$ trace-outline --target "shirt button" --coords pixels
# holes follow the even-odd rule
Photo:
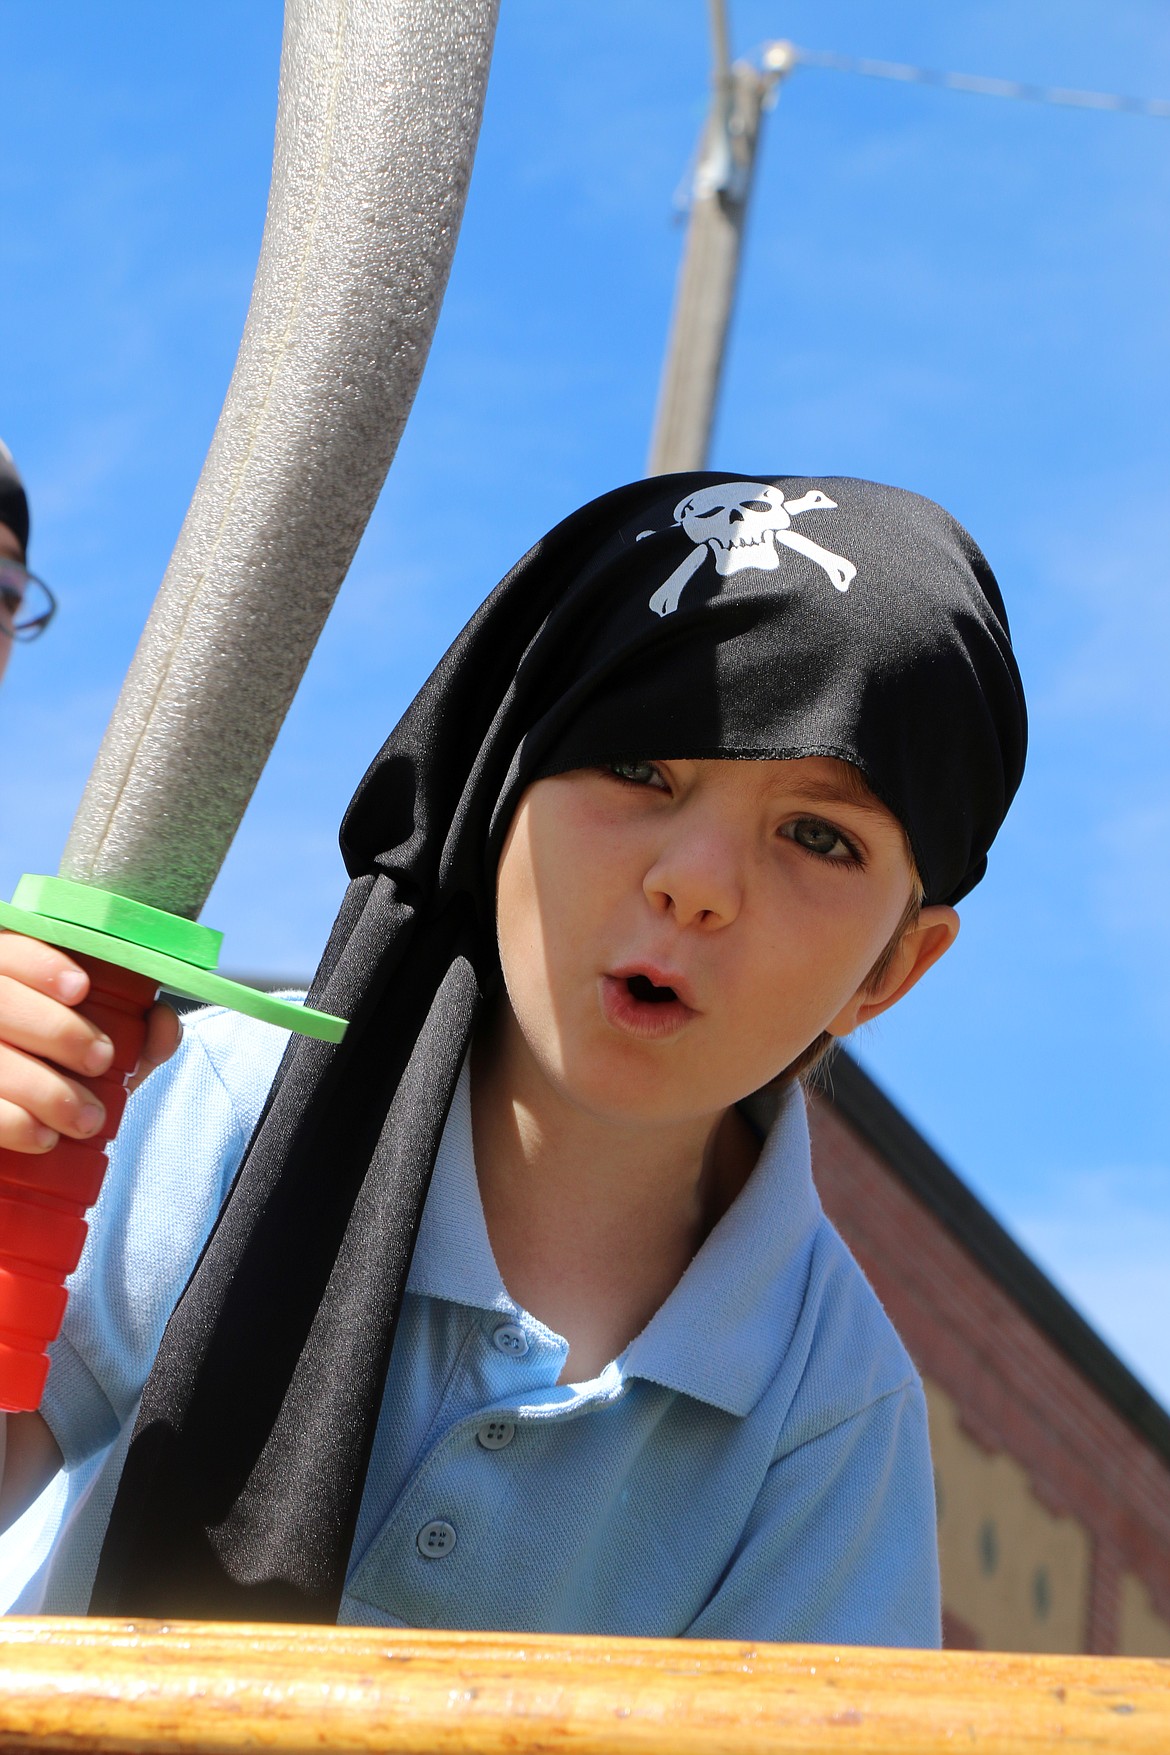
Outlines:
[[[496,1328],[492,1337],[493,1343],[497,1350],[506,1355],[522,1358],[527,1352],[529,1347],[528,1337],[523,1328],[516,1324],[508,1323]]]
[[[498,1420],[490,1420],[480,1427],[476,1434],[478,1444],[486,1450],[498,1450],[506,1447],[512,1442],[515,1432],[515,1425],[512,1421]]]
[[[442,1557],[451,1552],[456,1545],[457,1537],[455,1529],[448,1522],[441,1520],[434,1520],[425,1525],[417,1534],[416,1543],[418,1550],[423,1557],[430,1559]]]

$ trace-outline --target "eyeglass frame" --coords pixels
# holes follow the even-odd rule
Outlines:
[[[58,608],[57,599],[44,580],[32,572],[22,563],[7,557],[0,557],[0,602],[19,593],[18,601],[11,607],[12,625],[8,626],[0,619],[0,634],[18,643],[30,643],[40,637],[52,620]],[[16,620],[30,584],[39,588],[47,601],[47,609],[22,624]],[[21,584],[6,590],[4,583],[5,572],[20,576]]]

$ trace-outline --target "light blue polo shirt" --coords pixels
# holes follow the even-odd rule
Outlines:
[[[858,1267],[820,1209],[812,1180],[803,1096],[794,1088],[779,1107],[754,1174],[645,1329],[593,1381],[559,1386],[568,1344],[510,1299],[492,1255],[476,1181],[466,1068],[443,1138],[412,1267],[338,1618],[354,1624],[937,1646],[940,1630],[933,1491],[923,1394],[913,1366]],[[278,1032],[218,1009],[189,1018],[183,1048],[131,1101],[77,1274],[43,1405],[66,1468],[0,1543],[0,1607],[15,1613],[84,1614],[138,1399],[167,1318],[202,1247],[252,1131],[286,1039]]]

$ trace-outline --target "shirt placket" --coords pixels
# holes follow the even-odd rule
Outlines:
[[[462,1349],[461,1367],[448,1391],[434,1442],[419,1458],[381,1530],[348,1583],[347,1596],[389,1615],[426,1622],[428,1599],[445,1599],[464,1586],[464,1570],[471,1560],[469,1541],[459,1542],[471,1527],[481,1531],[506,1486],[497,1476],[511,1465],[513,1448],[523,1436],[526,1412],[534,1414],[556,1387],[568,1350],[562,1340],[509,1313],[478,1312],[474,1321],[479,1334]],[[551,1418],[547,1409],[538,1420],[542,1426]]]

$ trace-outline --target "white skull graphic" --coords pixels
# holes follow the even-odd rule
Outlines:
[[[791,527],[791,516],[784,506],[784,497],[778,489],[768,485],[742,482],[722,484],[699,490],[678,505],[674,514],[693,543],[708,543],[721,576],[727,576],[749,566],[773,571],[780,563],[775,544],[775,532]]]
[[[774,571],[780,564],[779,545],[797,551],[816,563],[839,592],[847,592],[857,568],[842,556],[833,553],[792,528],[792,517],[814,509],[837,510],[836,503],[818,488],[788,501],[779,489],[764,483],[737,481],[701,489],[681,500],[675,510],[675,518],[696,547],[651,598],[649,607],[660,616],[676,611],[682,590],[710,550],[720,576],[726,577],[746,568]]]

